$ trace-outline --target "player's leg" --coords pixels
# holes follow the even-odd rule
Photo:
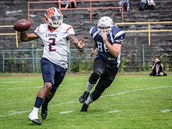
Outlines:
[[[87,111],[89,104],[93,103],[92,102],[97,100],[101,95],[106,88],[111,84],[108,80],[104,78],[104,76],[103,74],[96,86],[94,91],[89,95],[87,99],[82,106],[81,110],[79,111],[83,112],[87,112]]]
[[[97,100],[101,95],[104,91],[106,89],[110,86],[114,79],[117,73],[117,71],[111,72],[113,71],[107,71],[106,73],[102,75],[99,81],[96,86],[94,91],[90,94],[88,98],[82,106],[81,110],[79,111],[84,112],[86,112],[88,108],[89,104],[93,103],[92,102]]]
[[[48,104],[51,100],[53,97],[55,93],[53,93],[49,92],[45,98],[43,105],[42,103],[41,112],[41,117],[42,119],[46,119],[48,114]]]
[[[85,101],[88,97],[91,90],[97,82],[97,81],[105,71],[105,66],[104,62],[100,60],[97,58],[96,58],[94,62],[93,69],[93,71],[89,78],[89,79],[86,86],[86,90],[79,98],[79,102],[84,103]]]
[[[67,69],[62,68],[58,66],[54,66],[55,68],[55,77],[54,75],[55,84],[53,85],[51,90],[50,91],[47,95],[42,106],[41,111],[41,117],[42,119],[46,119],[48,114],[48,104],[51,100],[55,94],[57,89],[62,82],[65,76],[66,71]]]
[[[29,115],[28,117],[30,121],[31,120],[34,123],[38,125],[41,125],[41,123],[38,117],[38,112],[40,108],[43,103],[46,96],[50,91],[52,87],[52,86],[54,83],[54,76],[55,70],[53,64],[51,62],[44,58],[42,58],[41,61],[41,66],[42,74],[44,82],[44,85],[39,91],[36,98],[33,110],[32,111]]]
[[[155,65],[156,69],[156,76],[159,76],[160,69],[160,65],[158,63]]]

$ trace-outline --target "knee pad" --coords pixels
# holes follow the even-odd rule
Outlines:
[[[93,101],[97,100],[101,95],[102,93],[98,91],[93,91],[90,96]]]
[[[93,72],[90,77],[89,80],[90,83],[92,84],[96,84],[96,83],[99,78],[101,74],[98,72]]]

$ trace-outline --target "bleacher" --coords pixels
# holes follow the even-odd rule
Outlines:
[[[138,6],[139,2],[135,0],[130,0],[131,4],[131,7],[129,12],[126,12],[124,17],[125,21],[129,22],[140,21],[170,21],[172,20],[171,15],[172,17],[172,1],[170,0],[162,0],[164,1],[159,0],[155,0],[155,5],[156,3],[155,10],[149,10],[139,11],[139,10]]]
[[[124,13],[123,19],[121,13],[118,8],[96,9],[96,7],[117,7],[117,1],[98,2],[98,1],[92,3],[93,9],[91,16],[89,9],[70,9],[70,8],[66,10],[62,9],[64,16],[64,22],[73,25],[76,32],[76,36],[79,38],[81,36],[88,37],[88,48],[92,47],[92,40],[90,39],[89,30],[91,26],[97,23],[97,21],[101,16],[106,15],[112,17],[115,22],[119,23],[124,22],[124,23],[131,22],[153,22],[172,21],[172,0],[162,0],[164,1],[159,0],[155,1],[156,6],[154,10],[149,10],[139,11],[138,7],[139,1],[135,0],[130,0],[131,5],[129,11]],[[168,60],[172,60],[172,34],[168,32],[159,32],[161,33],[151,32],[151,45],[148,45],[148,33],[127,33],[125,42],[123,44],[123,51],[122,55],[126,60],[130,60],[141,63],[139,65],[142,63],[138,61],[141,56],[141,52],[144,46],[146,60],[150,60],[153,57],[157,55],[162,55],[168,53]],[[45,10],[49,7],[53,6],[58,7],[58,3],[40,4],[34,4],[30,5],[30,9],[45,9],[38,11],[31,11],[28,17],[28,1],[37,2],[46,0],[10,0],[12,1],[1,0],[0,3],[1,8],[0,25],[12,25],[19,19],[26,18],[26,19],[30,18],[32,25],[29,31],[32,32],[39,24],[44,22],[43,17]],[[0,41],[0,49],[16,49],[15,40],[15,36],[1,36]],[[31,48],[32,46],[41,47],[41,43],[38,39],[38,41],[33,41],[26,43],[21,43],[19,40],[19,48]],[[147,30],[149,26],[143,25],[131,25],[127,26],[119,26],[125,30],[141,30],[139,29]],[[156,24],[151,26],[151,29],[172,29],[172,24]],[[77,8],[89,8],[90,4],[89,2],[78,2]],[[9,32],[14,31],[10,29],[4,29],[0,28],[0,33],[5,33]],[[134,66],[134,62],[129,62],[129,64]],[[92,17],[91,22],[90,21],[90,16]],[[139,57],[134,57],[137,55]],[[50,0],[48,1],[54,1]],[[172,67],[172,61],[171,64]]]

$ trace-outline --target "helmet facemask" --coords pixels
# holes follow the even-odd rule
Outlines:
[[[63,20],[63,16],[53,15],[52,15],[48,18],[48,22],[47,22],[49,26],[53,27],[54,28],[58,28],[61,24]]]
[[[111,27],[110,26],[108,27],[102,27],[98,26],[99,33],[100,32],[102,32],[106,34],[107,36],[111,31]]]

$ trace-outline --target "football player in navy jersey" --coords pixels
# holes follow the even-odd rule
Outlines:
[[[105,90],[105,89],[109,87],[115,78],[115,77],[118,72],[118,68],[120,63],[121,47],[121,42],[123,42],[125,37],[125,33],[119,28],[113,24],[113,20],[109,17],[107,16],[103,16],[98,20],[98,24],[90,29],[90,33],[94,41],[94,45],[93,49],[91,53],[91,56],[95,56],[95,58],[93,67],[93,71],[89,78],[88,82],[87,83],[86,90],[79,98],[79,102],[83,103],[82,107],[80,111],[83,112],[87,112],[88,107],[92,102],[97,100]],[[94,86],[95,85],[96,85],[94,90],[91,94],[90,92]]]

